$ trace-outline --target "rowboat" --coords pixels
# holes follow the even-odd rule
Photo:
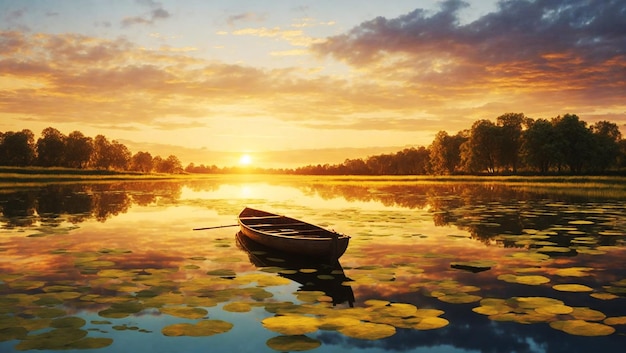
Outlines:
[[[347,277],[338,259],[327,262],[321,261],[317,258],[313,258],[291,253],[281,252],[253,241],[244,236],[242,232],[237,232],[236,237],[236,246],[246,252],[252,264],[260,269],[280,267],[278,275],[300,284],[297,292],[323,292],[332,299],[333,306],[346,303],[352,308],[355,301],[354,292],[349,284],[353,280]]]
[[[242,234],[253,241],[274,249],[287,253],[297,254],[311,257],[337,259],[346,251],[350,237],[327,229],[286,216],[246,207],[239,213],[238,220]]]

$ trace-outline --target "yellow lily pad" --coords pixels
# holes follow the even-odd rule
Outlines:
[[[554,321],[550,323],[550,326],[555,329],[560,330],[572,335],[585,336],[604,336],[609,335],[615,332],[614,328],[610,326],[598,323],[592,323],[582,320],[565,320],[561,321]]]
[[[609,293],[594,293],[590,294],[591,297],[602,300],[610,300],[620,298],[617,295]]]
[[[449,321],[443,318],[435,317],[428,317],[423,319],[413,327],[418,330],[429,330],[441,328],[446,326],[449,325]]]
[[[276,316],[267,318],[261,321],[263,325],[266,329],[286,335],[301,335],[317,331],[322,322],[317,318],[298,315],[285,315],[281,316]]]
[[[498,275],[498,279],[510,283],[515,283],[529,285],[539,285],[544,284],[550,282],[550,279],[544,276],[536,275],[522,275],[504,274],[499,276]]]
[[[182,323],[180,324],[175,324],[167,326],[162,329],[162,334],[166,336],[190,336],[195,337],[206,336],[210,336],[227,332],[233,327],[233,324],[220,320],[203,320],[195,324]]]
[[[574,309],[572,307],[565,305],[557,304],[555,305],[543,306],[535,309],[538,313],[555,315],[562,314],[567,314],[572,313]]]
[[[586,267],[573,267],[569,268],[565,268],[556,270],[554,274],[565,277],[581,277],[590,276],[591,274],[587,272],[594,270],[592,269],[594,268]]]
[[[593,291],[593,289],[585,285],[575,284],[558,284],[553,286],[553,289],[560,291],[569,292],[589,292]]]
[[[604,323],[608,325],[614,326],[615,325],[626,325],[626,316],[620,316],[618,317],[609,317],[604,320]]]
[[[577,319],[589,321],[600,321],[605,319],[606,315],[599,311],[585,307],[574,307],[573,311],[570,315]]]
[[[225,311],[232,312],[240,312],[238,313],[248,312],[251,310],[251,306],[249,303],[239,302],[232,302],[234,303],[229,303],[223,306],[223,310]]]

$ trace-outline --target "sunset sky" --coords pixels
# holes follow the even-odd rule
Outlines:
[[[623,0],[397,1],[306,1],[302,0],[244,1],[151,1],[0,0],[0,131],[32,130],[38,138],[42,130],[51,125],[67,135],[76,129],[91,137],[101,134],[125,144],[132,152],[145,151],[165,157],[174,153],[184,164],[237,165],[243,153],[251,155],[251,165],[262,167],[292,167],[321,163],[339,163],[348,158],[363,158],[376,154],[394,152],[407,147],[428,146],[438,131],[445,130],[452,134],[469,127],[477,119],[495,119],[506,112],[521,112],[534,119],[573,113],[589,123],[601,120],[615,122],[626,135],[626,4]]]

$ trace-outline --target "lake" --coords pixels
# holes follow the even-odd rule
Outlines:
[[[326,352],[572,352],[622,352],[626,342],[626,212],[623,185],[620,192],[585,190],[555,186],[537,187],[494,182],[427,182],[398,178],[345,178],[225,175],[194,180],[73,183],[0,188],[0,351],[65,350],[108,352],[272,352],[303,351]],[[239,236],[237,226],[198,231],[193,228],[236,224],[236,215],[246,206],[277,212],[327,227],[351,236],[349,248],[337,263],[296,258],[261,248]]]

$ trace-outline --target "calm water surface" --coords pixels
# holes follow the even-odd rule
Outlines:
[[[581,197],[559,192],[534,192],[496,184],[424,183],[365,180],[335,182],[325,179],[224,176],[198,181],[67,184],[0,190],[0,352],[40,350],[188,352],[273,352],[278,351],[359,352],[622,352],[626,342],[626,213],[623,198],[608,196]],[[352,236],[350,247],[338,263],[315,263],[274,253],[239,238],[236,227],[195,232],[192,228],[234,224],[244,205],[297,217]]]

